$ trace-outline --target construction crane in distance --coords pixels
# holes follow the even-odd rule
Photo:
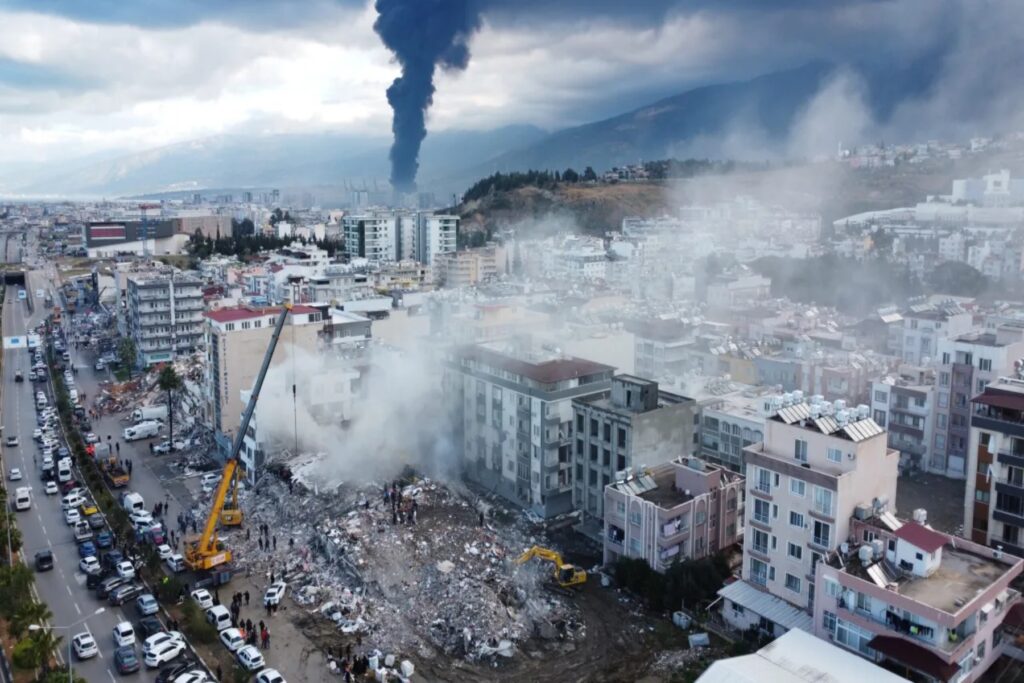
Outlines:
[[[148,239],[150,235],[150,223],[147,211],[154,209],[162,209],[162,205],[158,203],[140,203],[139,207],[141,218],[140,229],[141,235],[138,235],[142,240],[143,257],[150,257],[149,243]]]
[[[560,553],[550,549],[534,545],[517,558],[516,563],[521,565],[530,560],[536,558],[552,562],[554,566],[553,578],[559,587],[566,588],[581,586],[587,581],[586,571],[572,564],[564,562]]]
[[[193,538],[186,541],[185,554],[185,564],[194,571],[208,570],[231,561],[231,552],[218,537],[217,527],[222,518],[222,513],[227,512],[233,526],[242,523],[242,514],[237,503],[236,480],[238,473],[238,458],[247,429],[254,413],[258,398],[286,319],[292,308],[291,304],[285,303],[277,320],[238,430],[235,437],[230,455],[225,464],[220,481],[214,494],[212,504],[201,535],[198,539]],[[229,488],[234,491],[232,504],[233,508],[225,509],[225,502]]]

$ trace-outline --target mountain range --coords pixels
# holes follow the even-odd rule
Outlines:
[[[700,86],[614,117],[549,133],[531,125],[516,125],[485,131],[445,131],[429,134],[422,147],[419,187],[444,194],[461,191],[477,178],[498,171],[595,167],[599,170],[640,160],[688,155],[695,142],[704,142],[702,156],[717,156],[713,141],[737,128],[754,131],[765,141],[784,141],[799,117],[840,69],[835,64],[816,62],[792,69],[770,73],[746,81]],[[64,162],[60,167],[22,168],[0,180],[0,190],[6,193],[107,196],[226,187],[298,187],[352,184],[385,184],[388,173],[388,139],[327,133],[256,136],[225,135],[184,142],[124,156]],[[883,117],[903,100],[928,88],[938,69],[928,60],[896,69],[857,69],[866,89],[866,103],[872,116]]]

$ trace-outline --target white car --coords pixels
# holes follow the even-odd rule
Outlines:
[[[6,438],[6,445],[9,447],[15,447],[19,446],[19,440],[18,436],[13,435]]]
[[[41,428],[36,428],[33,432],[33,439],[37,441],[39,441],[42,439],[43,433]]]
[[[133,565],[130,561],[125,560],[118,563],[115,568],[118,576],[124,579],[133,579],[135,576],[135,569]]]
[[[223,645],[231,652],[236,652],[245,645],[245,640],[242,635],[241,631],[237,628],[229,628],[219,632],[219,637]]]
[[[101,440],[95,433],[89,432],[84,436],[84,440],[86,444],[93,444],[97,443]]]
[[[274,583],[266,590],[264,598],[264,606],[274,606],[279,605],[285,593],[287,585],[283,580],[279,580]]]
[[[81,515],[77,509],[72,508],[65,511],[64,516],[66,523],[70,526],[72,526],[81,520]]]
[[[51,481],[47,481],[44,487],[44,490],[47,495],[55,495],[59,493],[59,487],[55,481],[49,480]]]
[[[217,473],[204,473],[201,478],[201,485],[204,490],[211,488],[217,485],[221,478],[221,474]]]
[[[211,680],[207,677],[206,673],[198,670],[193,670],[182,674],[173,679],[173,683],[207,683]]]
[[[78,659],[83,660],[91,658],[98,654],[98,649],[96,643],[91,634],[87,632],[83,632],[74,636],[72,640],[73,649]]]
[[[255,646],[251,645],[245,645],[237,651],[236,656],[240,664],[247,670],[252,672],[261,669],[265,666],[265,662],[263,656]]]
[[[157,668],[179,656],[185,649],[185,644],[180,638],[160,644],[151,649],[145,654],[144,661],[148,668]]]
[[[11,468],[9,475],[10,481],[17,481],[23,478],[20,468]]]
[[[113,639],[116,647],[133,646],[136,641],[134,629],[130,622],[125,621],[117,624],[113,630]]]
[[[194,601],[198,604],[201,609],[206,610],[213,606],[213,599],[211,594],[205,589],[201,588],[192,591],[190,595]]]
[[[256,683],[286,683],[284,677],[275,669],[269,668],[261,671],[255,678]]]
[[[98,560],[95,556],[90,555],[80,560],[79,567],[82,572],[86,574],[95,574],[101,572],[101,566]]]
[[[160,544],[157,548],[158,555],[161,560],[166,560],[173,554],[173,550],[169,545],[165,544]]]
[[[166,643],[173,642],[179,642],[184,640],[183,636],[177,631],[160,632],[147,637],[143,642],[143,653],[147,654]]]
[[[145,510],[140,510],[132,513],[130,516],[132,523],[137,527],[141,525],[146,525],[147,527],[152,524],[154,520],[152,514]]]

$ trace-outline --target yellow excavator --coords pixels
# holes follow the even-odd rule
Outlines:
[[[232,451],[225,465],[221,479],[214,494],[210,512],[207,517],[201,536],[186,539],[184,553],[185,564],[193,571],[209,570],[230,562],[232,558],[231,550],[222,542],[217,533],[218,522],[232,527],[242,523],[242,514],[238,505],[236,478],[239,473],[238,457],[275,349],[286,319],[292,308],[290,304],[285,304],[279,315],[259,372],[256,379],[232,447]],[[233,492],[230,507],[225,506],[229,489]]]
[[[532,559],[537,558],[552,562],[554,566],[553,579],[560,588],[570,588],[584,585],[587,579],[586,571],[572,564],[564,562],[560,553],[550,549],[534,545],[517,558],[516,563],[522,564]]]

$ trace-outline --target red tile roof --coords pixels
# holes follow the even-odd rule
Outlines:
[[[904,540],[927,553],[933,553],[947,543],[948,539],[946,535],[912,521],[906,523],[893,533],[899,539]]]
[[[204,312],[204,316],[220,323],[226,323],[257,318],[269,315],[280,314],[281,306],[267,307],[240,306]],[[292,314],[306,314],[319,312],[317,308],[301,305],[297,305],[292,308]]]

